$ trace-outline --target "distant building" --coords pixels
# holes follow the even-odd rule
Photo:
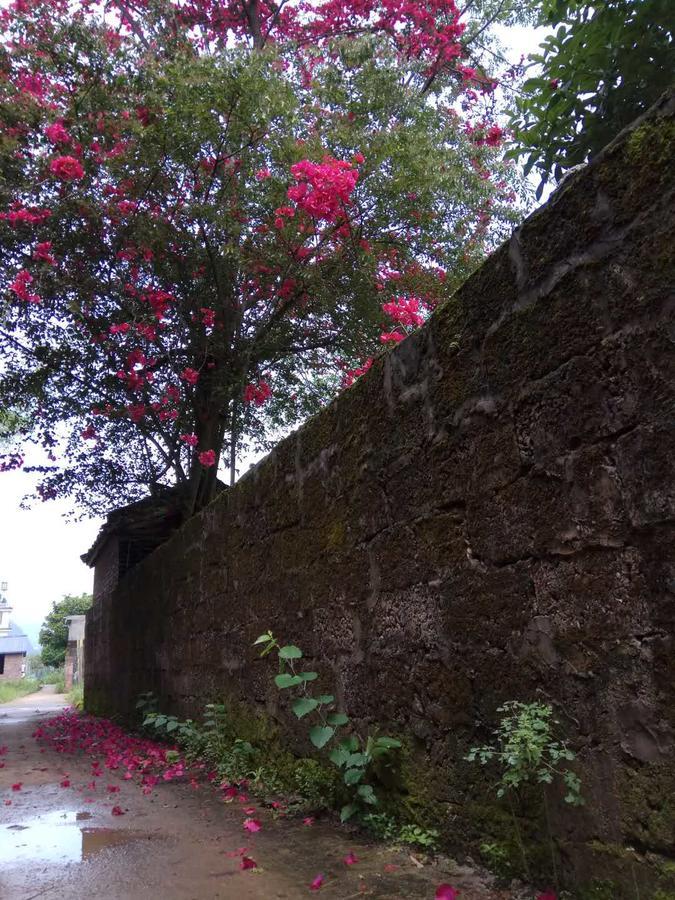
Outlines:
[[[13,611],[5,594],[6,588],[6,581],[0,585],[0,680],[15,680],[25,676],[26,672],[26,655],[33,653],[33,648],[29,640],[20,627],[11,621],[11,615]]]
[[[65,659],[65,691],[70,691],[74,686],[82,683],[84,678],[84,642],[86,614],[67,616],[64,620],[68,626],[68,640]]]

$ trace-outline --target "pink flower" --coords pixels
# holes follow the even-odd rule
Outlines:
[[[45,130],[45,134],[50,143],[55,144],[69,144],[72,140],[70,135],[64,126],[62,122],[55,122],[47,127]]]
[[[316,891],[320,889],[323,883],[324,879],[324,874],[318,874],[310,884],[310,889]]]
[[[29,291],[29,286],[34,280],[32,276],[28,271],[24,269],[19,272],[9,286],[9,289],[22,301],[30,303],[40,303],[41,299],[38,295]]]
[[[116,793],[120,791],[120,787],[118,786],[109,784],[107,787],[107,791],[110,793]]]
[[[60,786],[63,788],[67,788],[70,787],[71,783],[69,779],[65,779],[60,782]]]
[[[453,887],[448,884],[442,884],[437,887],[435,894],[435,900],[454,900],[458,896],[458,892]]]
[[[350,866],[355,864],[359,861],[357,856],[351,851],[344,857],[343,861],[346,865]]]
[[[266,382],[261,380],[256,384],[252,383],[245,386],[243,397],[244,403],[253,403],[257,406],[262,406],[272,395],[272,391],[270,385]]]
[[[197,446],[199,440],[197,435],[193,433],[185,433],[180,436],[180,440],[189,446],[193,447]]]
[[[398,296],[393,298],[392,302],[382,304],[382,311],[395,322],[404,326],[416,327],[422,325],[424,321],[424,316],[420,313],[421,302],[419,298],[415,297],[406,298],[402,296]]]
[[[354,156],[353,159],[356,164],[361,164],[365,162],[365,158],[363,154],[361,152],[357,152]]]
[[[50,172],[60,179],[66,181],[81,180],[84,176],[84,170],[80,162],[74,156],[63,156],[52,160],[49,166]]]
[[[303,825],[307,827],[311,827],[314,823],[315,821],[314,817],[308,816],[310,817],[305,817],[303,820]]]
[[[255,173],[255,178],[260,181],[271,178],[271,171],[267,168],[262,168]]]
[[[256,820],[251,818],[247,818],[243,824],[243,828],[248,831],[252,833],[260,831],[262,826],[259,820]]]
[[[180,374],[180,378],[191,384],[196,384],[200,377],[198,371],[190,367],[186,367]]]
[[[251,857],[243,856],[240,863],[240,869],[245,870],[253,869],[257,868],[257,864]]]
[[[50,265],[55,265],[56,261],[51,252],[52,242],[46,241],[37,244],[32,255],[34,259],[43,261]]]
[[[199,308],[202,315],[202,320],[205,327],[214,327],[215,323],[215,318],[216,314],[214,310],[210,308],[207,307],[203,308]]]
[[[116,805],[114,807],[113,805],[111,812],[113,816],[119,816],[124,815],[124,812],[120,806]]]
[[[206,467],[213,467],[216,463],[216,455],[214,450],[210,449],[210,450],[203,451],[198,454],[198,459],[201,464]]]
[[[89,424],[81,433],[81,437],[86,440],[92,440],[97,438],[97,434],[93,425]]]
[[[12,790],[16,792],[21,790],[22,788],[22,782],[20,782],[12,784]]]
[[[405,339],[406,335],[400,332],[396,331],[385,333],[380,334],[380,340],[382,343],[391,342],[397,343],[402,341]]]

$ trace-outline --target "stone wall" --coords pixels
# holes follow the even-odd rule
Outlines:
[[[351,716],[405,737],[419,778],[408,797],[456,843],[469,844],[490,835],[499,819],[484,782],[462,758],[468,747],[489,737],[505,699],[550,701],[578,755],[586,806],[578,812],[554,802],[553,825],[571,881],[608,880],[619,886],[638,880],[643,898],[653,896],[672,864],[675,840],[675,656],[673,642],[675,611],[675,328],[673,284],[673,102],[671,98],[562,186],[418,332],[376,362],[371,371],[121,581],[113,592],[100,591],[87,622],[87,702],[93,709],[127,715],[140,691],[155,690],[167,710],[197,716],[204,702],[219,696],[248,701],[285,725],[268,662],[258,660],[250,644],[266,628],[304,648]]]

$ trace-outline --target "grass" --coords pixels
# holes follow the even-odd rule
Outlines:
[[[17,680],[0,681],[0,703],[6,703],[28,694],[35,692],[39,689],[39,683],[37,680],[28,678]]]
[[[83,684],[79,684],[74,686],[72,690],[67,695],[68,703],[80,710],[83,709]]]

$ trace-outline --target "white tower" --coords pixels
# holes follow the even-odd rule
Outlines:
[[[0,582],[0,637],[9,635],[9,633],[12,608],[9,604],[6,594],[7,588],[7,582]]]

